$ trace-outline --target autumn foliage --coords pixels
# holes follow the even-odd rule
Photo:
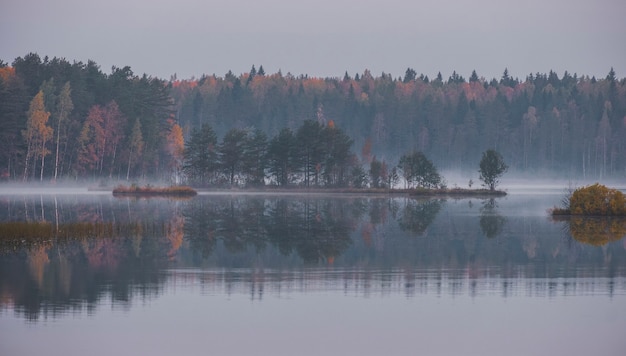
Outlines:
[[[193,188],[186,186],[157,187],[150,186],[150,185],[142,187],[140,186],[132,185],[130,186],[119,186],[114,189],[113,192],[114,195],[128,195],[151,196],[167,195],[184,196],[192,196],[198,194]]]
[[[572,237],[578,241],[595,246],[601,246],[611,242],[619,240],[626,235],[626,220],[621,218],[593,217],[595,218],[579,217],[572,217],[569,221],[569,231]]]
[[[408,67],[403,79],[384,73],[373,75],[368,69],[350,76],[321,78],[279,72],[272,74],[253,68],[247,73],[203,76],[187,80],[166,80],[133,73],[130,67],[114,67],[106,74],[92,61],[85,63],[30,54],[15,59],[11,66],[0,66],[0,179],[111,179],[154,178],[175,182],[184,181],[190,170],[184,161],[184,149],[203,124],[212,128],[217,142],[233,129],[275,137],[284,129],[293,131],[300,146],[310,142],[316,136],[298,137],[296,130],[309,120],[350,138],[355,154],[341,159],[355,164],[355,172],[367,167],[374,157],[390,166],[408,151],[420,151],[440,169],[473,169],[485,150],[496,147],[513,171],[530,174],[547,173],[583,178],[621,176],[626,166],[626,80],[618,78],[612,68],[604,79],[565,72],[533,73],[522,79],[511,77],[506,69],[501,78],[484,78],[473,72],[468,81],[456,71],[446,78],[440,73],[430,77]],[[346,184],[349,178],[339,162],[319,162],[316,152],[309,150],[304,174],[306,183]],[[249,168],[247,184],[261,185],[263,174],[274,175],[278,185],[289,181],[293,171],[285,157],[275,157],[272,170],[263,172],[248,162],[240,169]],[[326,147],[339,156],[344,150],[341,136]],[[40,90],[44,97],[35,99],[38,109],[28,116],[29,104]],[[284,152],[289,140],[282,140],[270,148]],[[195,171],[202,180],[216,180],[215,176]],[[61,87],[68,86],[64,100]],[[55,164],[46,165],[46,158]]]
[[[552,212],[553,215],[574,215],[597,216],[626,216],[626,199],[623,193],[615,189],[610,189],[603,185],[597,183],[592,185],[576,189],[566,201],[566,205],[562,208],[555,208]]]

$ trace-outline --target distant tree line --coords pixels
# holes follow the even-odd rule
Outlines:
[[[612,68],[604,78],[580,76],[566,72],[559,76],[556,72],[530,74],[523,80],[511,77],[506,69],[499,79],[484,79],[475,72],[467,79],[456,73],[445,79],[440,73],[432,79],[409,68],[403,77],[396,78],[384,73],[376,77],[367,70],[363,73],[335,78],[319,78],[279,73],[267,74],[254,68],[238,76],[230,72],[223,76],[207,75],[191,80],[172,80],[171,93],[175,100],[176,116],[186,133],[204,124],[211,125],[219,137],[234,127],[259,129],[273,136],[285,127],[295,131],[306,120],[314,119],[323,123],[332,121],[354,140],[354,149],[366,166],[374,156],[381,160],[397,162],[401,155],[410,151],[421,151],[443,170],[460,169],[473,170],[483,151],[494,149],[501,153],[510,166],[511,172],[526,172],[533,175],[546,173],[579,178],[623,177],[626,173],[626,80],[617,78]]]
[[[0,61],[0,180],[127,179],[153,178],[178,182],[185,177],[207,183],[261,185],[268,176],[271,183],[337,186],[393,186],[404,176],[408,186],[436,186],[446,182],[432,174],[428,183],[410,174],[428,166],[412,167],[403,155],[422,154],[411,158],[426,164],[422,157],[444,170],[459,168],[474,171],[482,153],[491,148],[502,154],[512,172],[559,174],[576,178],[623,177],[626,172],[626,79],[618,79],[612,68],[604,79],[567,73],[531,74],[523,81],[511,77],[506,69],[501,78],[488,80],[473,72],[468,80],[455,72],[446,80],[440,73],[432,79],[410,68],[399,79],[384,73],[375,77],[369,71],[340,78],[318,78],[280,73],[267,74],[262,66],[239,75],[229,72],[221,78],[213,74],[190,80],[166,79],[135,75],[129,67],[113,67],[108,75],[94,62],[71,62],[30,53],[8,64]],[[208,157],[183,155],[205,140]]]

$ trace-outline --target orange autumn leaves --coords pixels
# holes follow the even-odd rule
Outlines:
[[[41,164],[40,177],[41,181],[43,178],[43,172],[45,165],[45,158],[50,152],[47,147],[47,143],[52,139],[53,133],[53,129],[48,124],[48,120],[51,114],[46,109],[44,104],[43,91],[40,90],[36,96],[31,101],[27,115],[27,120],[26,129],[21,132],[27,144],[25,163],[24,176],[25,180],[29,172],[28,170],[31,166],[32,161],[40,160]]]

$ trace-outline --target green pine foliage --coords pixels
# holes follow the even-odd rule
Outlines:
[[[485,150],[496,147],[512,171],[533,174],[565,175],[570,178],[594,178],[620,177],[626,169],[626,148],[624,144],[626,108],[626,81],[611,69],[605,78],[597,78],[568,73],[533,73],[522,79],[513,77],[506,69],[500,78],[484,78],[474,71],[466,78],[460,73],[429,77],[410,67],[400,78],[384,73],[376,77],[368,70],[335,78],[324,78],[278,73],[266,73],[262,66],[252,66],[249,73],[202,76],[198,79],[180,80],[173,77],[170,81],[134,73],[129,66],[115,67],[105,73],[97,63],[44,57],[30,53],[0,67],[0,180],[10,180],[31,179],[123,179],[172,177],[166,162],[171,161],[165,134],[174,123],[182,127],[187,148],[196,147],[203,140],[193,135],[205,125],[210,126],[215,136],[207,162],[189,163],[199,158],[188,157],[185,172],[189,181],[204,184],[234,184],[257,185],[267,182],[278,185],[301,184],[311,186],[352,186],[355,180],[353,166],[369,166],[374,156],[385,162],[396,162],[410,151],[419,151],[440,169],[473,169]],[[78,138],[93,107],[104,107],[113,102],[117,103],[122,117],[114,131],[116,140],[100,135],[107,143],[116,142],[98,163],[98,169],[86,169],[81,162],[94,160],[84,155],[85,141]],[[26,128],[28,106],[40,89],[44,92],[46,111],[51,113],[50,125],[56,132],[41,151],[50,152],[36,174],[33,167],[25,167],[28,146],[21,132]],[[229,177],[223,176],[216,165],[219,161],[218,139],[233,129],[246,131],[243,149],[244,163]],[[141,151],[133,143],[137,126],[141,131]],[[250,138],[252,132],[263,133],[266,137],[257,136],[258,142]],[[291,140],[282,132],[284,128],[292,131]],[[428,180],[413,185],[436,185]],[[72,105],[60,108],[62,101]]]

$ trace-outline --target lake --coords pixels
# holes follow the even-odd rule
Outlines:
[[[546,210],[561,203],[563,189],[518,190],[496,199],[411,198],[397,196],[322,194],[203,194],[184,200],[115,198],[109,194],[70,190],[55,193],[33,190],[24,194],[0,193],[0,355],[404,355],[623,355],[626,349],[626,222],[618,219],[550,219]]]

